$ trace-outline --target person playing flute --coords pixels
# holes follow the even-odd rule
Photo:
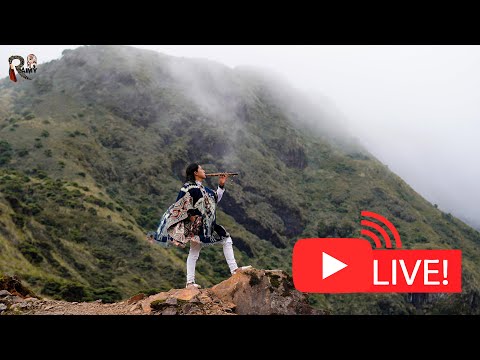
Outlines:
[[[222,173],[219,177],[218,187],[216,191],[204,186],[201,182],[207,177],[204,170],[198,163],[191,163],[186,169],[186,177],[185,182],[179,192],[175,203],[171,205],[162,217],[160,224],[154,236],[155,241],[165,244],[172,244],[183,247],[190,241],[190,247],[186,265],[187,279],[186,288],[201,288],[195,281],[195,267],[202,247],[217,244],[223,244],[223,252],[229,268],[232,275],[238,272],[252,267],[249,266],[238,267],[234,256],[232,239],[223,226],[216,223],[216,206],[221,199],[225,190],[225,183],[229,175]]]

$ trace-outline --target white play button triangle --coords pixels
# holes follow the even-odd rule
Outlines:
[[[323,261],[322,270],[322,279],[324,279],[332,275],[348,266],[348,265],[344,263],[324,252],[322,252],[322,263]]]

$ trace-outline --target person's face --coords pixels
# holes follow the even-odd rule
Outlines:
[[[199,165],[198,170],[193,174],[197,177],[201,179],[205,179],[206,177],[204,169]]]
[[[34,65],[36,68],[37,64],[37,60],[35,56],[36,55],[30,54],[27,57],[27,66],[30,68],[32,68]]]

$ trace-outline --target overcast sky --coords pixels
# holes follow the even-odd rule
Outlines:
[[[269,68],[284,75],[295,87],[305,90],[313,96],[320,94],[330,99],[347,120],[351,130],[363,143],[369,151],[401,177],[428,200],[439,205],[440,209],[453,214],[480,228],[480,162],[478,158],[480,154],[480,46],[238,46],[212,46],[134,45],[135,47],[152,49],[169,55],[212,59],[231,67],[239,65],[255,65]],[[35,52],[40,63],[59,58],[64,48],[73,49],[79,45],[50,45],[0,46],[0,58],[7,60],[10,55],[27,55]]]

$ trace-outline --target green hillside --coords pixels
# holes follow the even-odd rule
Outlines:
[[[34,80],[15,83],[5,78],[0,83],[0,272],[19,275],[37,292],[49,297],[78,301],[102,298],[106,301],[115,301],[141,291],[157,291],[184,286],[186,249],[165,249],[145,242],[145,233],[156,228],[160,216],[175,199],[183,181],[183,171],[190,162],[199,162],[208,171],[236,171],[241,175],[228,180],[226,191],[217,211],[218,220],[232,235],[238,262],[259,268],[291,270],[291,250],[296,240],[305,237],[360,237],[360,211],[369,210],[386,216],[399,230],[404,248],[434,249],[453,248],[463,250],[463,295],[429,297],[425,304],[404,294],[374,295],[313,295],[312,303],[336,313],[477,313],[480,284],[480,233],[449,214],[445,214],[427,201],[353,140],[321,106],[309,103],[287,83],[273,74],[250,68],[232,69],[210,61],[177,58],[124,46],[88,46],[64,52],[62,58],[40,66]],[[229,274],[221,248],[203,249],[197,267],[197,282],[208,286],[225,279]],[[215,179],[208,179],[205,185],[216,188]]]

